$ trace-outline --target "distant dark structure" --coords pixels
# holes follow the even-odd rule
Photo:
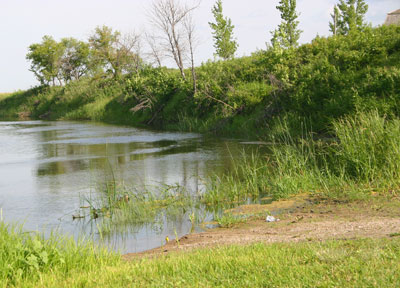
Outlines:
[[[390,25],[394,24],[396,25],[400,25],[400,9],[397,10],[389,13],[388,12],[386,20],[384,24],[385,25]]]

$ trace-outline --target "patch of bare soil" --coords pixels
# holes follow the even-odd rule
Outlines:
[[[325,203],[315,204],[308,200],[295,201],[291,199],[266,205],[245,205],[229,211],[240,214],[257,211],[257,215],[280,212],[276,216],[281,221],[271,223],[267,223],[264,216],[252,217],[247,221],[232,228],[217,228],[202,233],[186,235],[178,240],[172,240],[164,246],[140,253],[127,254],[123,256],[126,260],[143,257],[150,257],[168,254],[169,252],[189,251],[194,249],[234,244],[247,244],[259,242],[267,243],[282,242],[315,241],[338,239],[372,238],[395,237],[400,231],[400,201],[396,199],[386,200],[381,199],[355,203]]]

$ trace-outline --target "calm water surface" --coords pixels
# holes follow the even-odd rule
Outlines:
[[[24,223],[25,230],[31,231],[36,230],[47,232],[56,229],[75,236],[85,234],[98,238],[95,220],[84,219],[78,221],[72,219],[72,215],[82,204],[82,197],[99,193],[97,187],[108,180],[112,170],[118,182],[122,182],[127,186],[141,186],[167,184],[180,184],[193,193],[204,188],[201,180],[211,173],[219,173],[229,168],[231,155],[237,155],[247,146],[234,140],[208,139],[198,134],[157,132],[147,130],[109,125],[77,122],[54,122],[30,121],[28,122],[0,122],[0,203],[5,221]],[[108,238],[108,245],[122,252],[138,252],[160,246],[167,235],[171,238],[175,238],[175,232],[180,236],[188,233],[192,227],[187,215],[166,220],[160,225],[143,225],[123,235],[113,235]]]

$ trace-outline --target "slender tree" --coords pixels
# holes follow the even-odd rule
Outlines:
[[[299,38],[302,31],[298,29],[299,20],[297,22],[298,15],[296,11],[296,0],[280,0],[279,5],[275,7],[281,12],[281,23],[276,30],[271,32],[273,36],[271,42],[274,47],[288,48],[297,47]]]
[[[162,65],[162,61],[165,55],[163,50],[156,36],[152,34],[146,33],[145,34],[145,38],[147,45],[150,51],[146,53],[148,57],[148,58],[152,65],[156,64],[159,67],[163,66]]]
[[[195,26],[192,15],[190,14],[185,18],[184,25],[187,37],[188,44],[189,48],[190,61],[191,65],[191,70],[193,85],[193,91],[195,95],[197,92],[197,77],[195,69],[195,67],[194,52],[196,47],[197,41],[195,31]]]
[[[331,14],[332,19],[332,23],[329,23],[330,29],[330,31],[334,34],[332,35],[337,35],[337,29],[338,19],[340,15],[339,9],[338,9],[337,5],[335,5],[333,14]]]
[[[336,7],[332,16],[334,21],[330,23],[330,29],[334,34],[345,35],[354,30],[359,30],[366,26],[364,18],[365,15],[368,10],[368,6],[364,0],[340,0]]]
[[[224,17],[223,13],[222,0],[217,0],[215,4],[212,9],[212,12],[216,23],[208,22],[213,31],[212,32],[214,40],[214,47],[216,51],[215,55],[220,57],[225,60],[228,59],[233,58],[236,51],[238,47],[238,43],[233,37],[233,31],[234,27],[230,18]]]
[[[186,36],[184,24],[186,18],[190,15],[192,11],[198,7],[198,4],[191,6],[182,3],[178,0],[154,0],[150,9],[149,14],[151,22],[161,33],[161,37],[164,48],[168,54],[172,57],[179,69],[183,79],[186,80],[185,69],[184,65],[185,55],[189,49],[188,46],[188,41]]]

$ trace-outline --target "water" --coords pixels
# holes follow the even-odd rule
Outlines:
[[[204,188],[201,180],[211,173],[221,173],[230,167],[231,155],[237,155],[247,146],[234,140],[214,139],[205,138],[199,134],[158,132],[133,128],[91,123],[30,121],[28,122],[0,122],[0,203],[5,221],[24,223],[25,230],[48,232],[55,229],[76,236],[86,234],[98,239],[96,221],[89,219],[73,220],[72,216],[82,204],[82,195],[96,195],[99,186],[107,181],[112,173],[117,180],[127,186],[155,186],[161,183],[172,185],[178,184],[195,193]],[[186,214],[172,219],[166,218],[156,225],[144,224],[123,234],[110,235],[107,239],[107,245],[122,252],[139,252],[163,245],[166,235],[173,239],[177,233],[179,237],[190,232],[191,224]]]

